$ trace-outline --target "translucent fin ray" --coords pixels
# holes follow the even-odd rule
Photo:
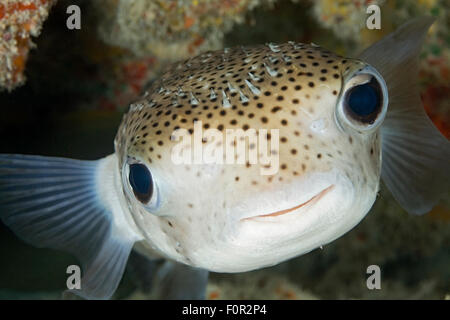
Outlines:
[[[85,161],[61,158],[0,154],[0,219],[22,239],[34,246],[51,248],[66,251],[75,255],[81,261],[83,272],[81,283],[81,290],[70,290],[83,298],[98,299],[107,299],[111,297],[120,282],[128,257],[134,243],[133,237],[126,236],[127,232],[118,232],[110,205],[99,196],[99,172],[105,161],[111,161],[110,157],[96,161]],[[102,183],[108,183],[113,173],[103,169]]]
[[[359,58],[375,67],[383,76],[387,84],[389,92],[389,107],[387,115],[381,129],[382,145],[382,179],[401,206],[411,213],[418,214],[423,214],[429,211],[443,196],[448,195],[450,188],[450,143],[436,128],[427,116],[422,105],[417,84],[418,66],[418,56],[427,31],[435,19],[430,17],[421,17],[413,20],[401,26],[398,30],[372,45],[361,54]]]

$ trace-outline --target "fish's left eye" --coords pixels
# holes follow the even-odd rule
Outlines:
[[[388,92],[386,84],[383,78],[373,67],[366,65],[366,66],[344,76],[343,88],[337,102],[335,115],[337,121],[341,128],[347,131],[362,133],[366,133],[371,132],[377,128],[383,121],[387,111],[388,103]]]
[[[381,109],[383,103],[382,96],[382,92],[378,81],[372,77],[371,81],[363,84],[354,86],[347,91],[344,98],[344,107],[348,115],[361,122],[370,124],[374,122]]]

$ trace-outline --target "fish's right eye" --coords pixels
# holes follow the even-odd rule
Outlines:
[[[151,170],[147,164],[134,158],[130,157],[123,163],[122,176],[122,182],[124,186],[124,189],[130,200],[136,199],[147,211],[153,214],[157,214],[160,204],[158,188],[155,177],[152,173]]]
[[[153,183],[152,176],[148,168],[143,164],[138,163],[134,163],[129,166],[129,173],[128,177],[131,187],[136,198],[141,202],[145,204],[149,202],[152,197],[153,193]]]

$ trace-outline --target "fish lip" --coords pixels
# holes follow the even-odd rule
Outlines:
[[[277,217],[281,216],[297,211],[297,210],[306,206],[310,207],[310,206],[315,204],[316,203],[327,194],[332,190],[334,189],[335,185],[334,184],[330,185],[313,196],[308,200],[300,204],[293,207],[287,209],[281,210],[271,213],[251,216],[240,219],[240,221],[265,221],[260,219],[264,219],[268,217]]]

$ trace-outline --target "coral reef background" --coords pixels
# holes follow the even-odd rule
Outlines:
[[[0,152],[53,155],[86,159],[96,159],[114,151],[112,142],[122,114],[130,103],[138,97],[168,63],[208,50],[239,45],[286,41],[313,42],[343,55],[354,56],[364,48],[412,17],[427,14],[436,16],[436,22],[431,29],[421,55],[420,81],[422,97],[427,113],[444,135],[450,138],[450,18],[450,4],[444,0],[316,0],[90,0],[76,0],[82,11],[82,30],[66,29],[67,8],[74,1],[62,0],[5,0],[0,3],[0,137]],[[422,299],[443,299],[450,291],[450,197],[424,217],[410,216],[399,207],[383,186],[377,202],[365,219],[349,233],[323,248],[274,267],[243,274],[212,274],[208,290],[208,299],[309,299],[332,298],[377,299],[381,298]],[[66,281],[66,266],[77,262],[72,256],[51,250],[34,248],[21,242],[4,226],[0,224],[0,299],[58,299]],[[155,296],[139,291],[128,269],[115,297],[119,299],[147,299]],[[381,6],[382,30],[370,30],[365,27],[366,9],[369,4],[377,4]],[[368,290],[366,286],[366,267],[373,264],[379,265],[382,271],[382,290]]]

